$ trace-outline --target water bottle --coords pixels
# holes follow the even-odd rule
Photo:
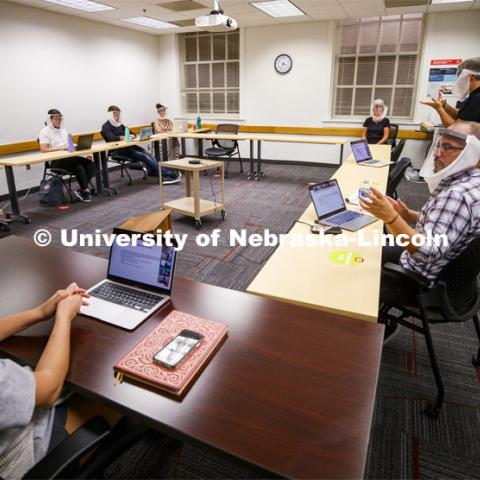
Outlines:
[[[201,119],[199,115],[196,120],[196,127],[198,130],[201,129]]]
[[[69,152],[73,152],[75,151],[75,147],[73,139],[73,136],[70,134],[68,134],[67,145],[67,149]]]
[[[365,194],[370,193],[371,193],[371,189],[369,180],[367,179],[365,179],[362,183],[359,189],[359,199],[370,201],[369,197]]]
[[[130,143],[131,139],[131,136],[130,131],[128,127],[125,127],[125,129],[124,140],[128,143]]]

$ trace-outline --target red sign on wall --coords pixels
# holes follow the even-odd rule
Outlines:
[[[458,65],[463,61],[460,59],[448,59],[444,60],[431,60],[431,65]]]

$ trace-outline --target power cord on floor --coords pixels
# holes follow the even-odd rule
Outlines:
[[[30,191],[32,187],[30,187],[27,191],[25,195],[22,198],[18,199],[18,202],[24,201],[29,195]],[[9,200],[4,206],[0,207],[0,211],[4,211],[11,203]]]

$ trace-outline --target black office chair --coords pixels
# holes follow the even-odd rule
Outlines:
[[[391,123],[390,126],[390,130],[389,137],[385,144],[387,144],[392,146],[392,148],[396,146],[396,141],[399,128],[399,126],[400,125]]]
[[[97,416],[88,421],[57,446],[25,474],[24,479],[89,478],[102,478],[102,472],[105,468],[134,444],[143,435],[147,432],[148,427],[124,417],[112,428],[103,417]],[[91,451],[91,454],[85,462],[80,465],[79,460]]]
[[[76,180],[76,175],[66,169],[60,168],[53,166],[52,162],[49,161],[44,163],[44,168],[43,179],[50,175],[52,176],[56,176],[61,179],[64,187],[68,194],[70,199],[70,203],[74,203],[76,201],[72,190],[72,181]],[[90,181],[90,189],[93,195],[97,195],[97,191]],[[39,145],[39,140],[37,137],[37,142]]]
[[[212,147],[205,150],[206,155],[210,158],[215,159],[220,159],[225,156],[228,159],[225,177],[228,177],[228,173],[231,157],[236,154],[238,155],[240,163],[240,172],[243,173],[243,168],[242,159],[240,155],[238,143],[236,140],[216,140],[212,140]],[[216,134],[229,133],[238,134],[240,126],[232,124],[217,124],[215,132]]]
[[[405,146],[406,140],[402,138],[392,150],[391,155],[391,160],[393,163],[395,165],[400,157],[403,150]]]
[[[142,171],[143,175],[142,179],[145,181],[148,176],[148,171],[146,167],[142,164],[138,162],[134,162],[129,158],[122,155],[121,150],[112,152],[108,152],[108,161],[116,164],[120,166],[120,174],[122,179],[126,175],[128,179],[128,185],[133,185],[133,180],[128,170],[135,170]],[[102,137],[106,142],[106,140],[102,132]]]
[[[480,309],[480,238],[477,238],[456,258],[445,267],[440,274],[436,286],[429,287],[430,282],[425,277],[404,268],[396,264],[388,263],[383,266],[384,270],[398,277],[399,282],[405,282],[412,287],[412,305],[401,305],[397,304],[383,305],[380,310],[380,317],[388,321],[396,322],[425,335],[428,352],[438,392],[435,404],[429,404],[424,412],[429,418],[437,418],[444,399],[444,388],[433,345],[430,326],[436,324],[473,320],[477,335],[480,342],[480,326],[477,314]],[[477,354],[473,356],[472,363],[476,368],[480,367],[480,347]],[[396,317],[388,313],[392,306],[402,312],[401,316]],[[421,326],[414,324],[406,318],[413,317],[421,321]]]
[[[394,199],[398,199],[398,195],[396,190],[399,184],[403,178],[406,170],[411,164],[410,158],[404,157],[393,166],[389,173],[386,191],[387,195]]]

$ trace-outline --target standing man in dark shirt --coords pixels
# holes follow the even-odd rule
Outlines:
[[[451,125],[457,120],[480,122],[480,57],[476,57],[465,60],[459,65],[457,73],[458,77],[455,86],[454,93],[460,101],[459,109],[448,104],[440,91],[437,98],[421,102],[422,104],[430,106],[436,110],[439,115],[444,126],[447,127]]]
[[[387,117],[388,109],[383,100],[378,99],[373,102],[371,110],[371,116],[366,119],[363,125],[362,139],[367,141],[370,144],[383,144],[388,140],[390,131],[390,122]]]

